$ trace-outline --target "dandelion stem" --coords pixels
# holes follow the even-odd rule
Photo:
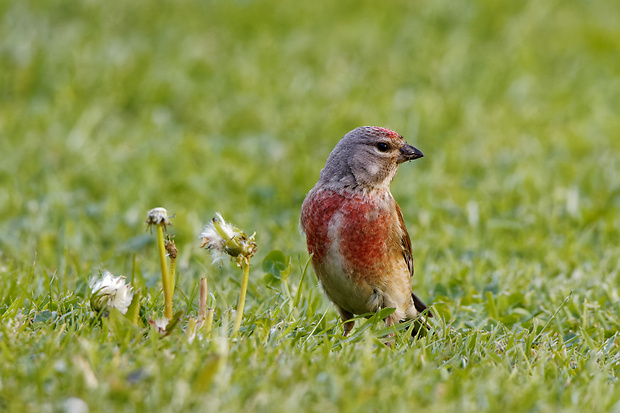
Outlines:
[[[242,265],[243,272],[240,295],[236,313],[236,317],[231,336],[235,337],[239,330],[242,322],[247,288],[248,284],[249,276],[249,264],[244,261]]]
[[[214,315],[214,308],[208,308],[206,312],[206,320],[204,330],[204,336],[208,338],[211,332]]]
[[[169,275],[169,292],[171,301],[174,294],[176,278],[176,263],[178,251],[175,244],[173,239],[168,235],[165,244],[166,251],[168,256],[170,260]]]
[[[175,287],[176,269],[176,256],[174,257],[170,257],[170,261],[169,278],[170,281],[169,284],[170,291],[170,295],[173,296]]]
[[[189,320],[186,331],[185,333],[188,340],[193,340],[193,336],[195,336],[197,327],[197,324],[196,319],[192,317]]]
[[[162,282],[164,297],[164,317],[170,320],[173,316],[172,303],[172,296],[170,288],[170,279],[168,270],[168,266],[166,260],[166,250],[164,240],[163,229],[163,225],[159,224],[157,227],[157,235],[162,275]]]

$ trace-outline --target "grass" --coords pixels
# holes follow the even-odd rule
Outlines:
[[[413,411],[611,411],[619,408],[620,281],[620,123],[619,6],[609,1],[558,1],[393,2],[379,6],[369,1],[283,3],[270,0],[248,1],[75,2],[19,0],[0,3],[0,411],[71,411],[80,398],[92,411]],[[391,350],[378,339],[385,331],[377,317],[358,321],[351,337],[343,340],[337,315],[319,289],[311,270],[302,278],[308,256],[297,223],[301,201],[315,182],[329,152],[342,135],[359,125],[382,125],[396,130],[426,154],[422,160],[403,165],[392,187],[412,237],[416,262],[415,291],[441,315],[434,323],[436,334],[411,342],[400,331]],[[146,211],[160,205],[175,215],[171,229],[179,251],[174,308],[187,311],[176,330],[164,339],[148,328],[136,328],[116,313],[97,322],[88,306],[88,279],[102,269],[127,276],[142,293],[141,322],[161,315],[164,304],[154,235],[145,230]],[[245,317],[237,342],[228,341],[242,273],[228,264],[213,267],[196,238],[216,210],[248,233],[256,230],[259,252],[252,262]],[[210,305],[217,309],[211,338],[189,342],[183,333],[188,318],[197,314],[199,278],[209,277]]]

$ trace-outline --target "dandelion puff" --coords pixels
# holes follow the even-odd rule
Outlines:
[[[91,289],[91,296],[90,303],[93,310],[99,312],[105,308],[116,308],[123,314],[127,313],[128,308],[132,301],[133,297],[133,287],[125,282],[125,277],[119,276],[115,276],[107,271],[103,271],[101,277],[91,279],[89,284]]]
[[[164,300],[164,315],[168,318],[172,318],[173,314],[173,300],[175,279],[176,261],[176,248],[173,249],[174,244],[169,236],[168,252],[164,238],[164,232],[167,232],[166,226],[171,225],[166,208],[158,207],[148,211],[146,222],[150,230],[155,225],[157,234],[157,243],[159,254],[162,277],[162,281]],[[166,260],[166,252],[175,254],[170,256],[170,271]]]
[[[147,218],[146,222],[149,226],[154,225],[161,225],[165,228],[167,225],[171,225],[171,223],[166,209],[162,207],[158,207],[150,210],[147,214]]]
[[[227,238],[227,239],[231,239],[242,234],[242,231],[230,223],[225,221],[223,217],[220,213],[216,213],[216,217],[212,221],[220,224],[220,229]]]
[[[219,212],[204,229],[200,236],[203,240],[201,247],[206,247],[211,253],[215,262],[222,259],[225,254],[230,255],[235,261],[237,266],[243,268],[243,274],[241,282],[241,290],[231,337],[233,337],[238,333],[242,321],[249,276],[250,260],[257,250],[257,244],[255,241],[255,233],[248,237],[245,233],[224,220]]]
[[[236,259],[237,265],[241,266],[242,261],[249,262],[249,259],[253,256],[257,249],[257,245],[254,239],[255,233],[250,238],[242,231],[231,224],[225,221],[221,214],[216,213],[216,217],[212,219],[210,223],[206,225],[200,236],[203,240],[201,247],[209,250],[214,260],[213,263],[219,262],[228,255]]]
[[[206,248],[210,253],[213,260],[213,264],[221,264],[221,263],[227,255],[225,251],[225,242],[211,223],[206,226],[200,235],[200,238],[204,240],[200,248]]]

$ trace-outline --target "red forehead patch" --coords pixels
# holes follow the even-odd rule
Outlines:
[[[402,139],[402,136],[395,132],[389,129],[381,127],[374,127],[374,129],[392,139]]]

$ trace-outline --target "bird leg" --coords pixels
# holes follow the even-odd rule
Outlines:
[[[346,321],[344,325],[344,331],[343,335],[345,338],[352,329],[353,329],[355,322],[356,321]]]
[[[343,335],[345,338],[348,334],[353,328],[354,327],[355,321],[348,321],[353,318],[353,314],[339,307],[338,306],[338,310],[340,314],[341,318],[341,319],[344,323],[344,331]]]

